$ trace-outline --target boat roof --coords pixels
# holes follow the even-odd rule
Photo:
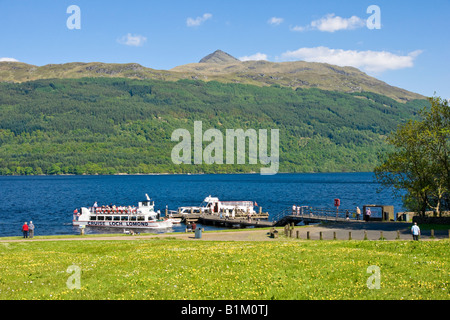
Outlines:
[[[204,202],[215,202],[219,201],[219,198],[217,197],[211,197],[211,195],[210,195],[204,199]]]

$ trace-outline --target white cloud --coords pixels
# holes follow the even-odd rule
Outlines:
[[[325,16],[320,19],[312,21],[309,25],[305,26],[296,26],[290,29],[293,31],[300,31],[300,32],[312,30],[318,30],[324,32],[333,32],[341,30],[351,30],[356,29],[362,27],[366,25],[366,21],[356,16],[353,16],[349,18],[344,18],[337,16],[333,13]]]
[[[186,23],[188,27],[193,27],[201,25],[203,23],[208,20],[212,18],[212,14],[208,13],[204,13],[201,17],[198,17],[194,19],[189,17],[188,19],[187,17]]]
[[[292,32],[293,31],[302,32],[307,30],[309,28],[305,27],[299,26],[295,26],[290,28]]]
[[[147,40],[147,38],[141,35],[133,35],[130,33],[128,33],[128,34],[122,37],[117,40],[118,43],[130,46],[142,46]]]
[[[277,17],[274,17],[270,18],[267,22],[272,25],[279,25],[285,20],[282,18]]]
[[[263,60],[267,60],[268,58],[269,57],[265,54],[261,53],[258,52],[258,53],[248,56],[239,57],[239,60],[242,61],[246,61]]]
[[[0,60],[0,62],[20,62],[16,59],[7,57],[1,57]]]
[[[319,62],[332,64],[340,66],[352,66],[368,72],[379,73],[388,70],[394,70],[413,67],[415,58],[423,52],[421,50],[417,50],[405,55],[399,55],[385,51],[363,51],[336,49],[332,49],[321,46],[323,47],[303,48],[293,51],[288,51],[281,54],[279,60],[285,61],[302,60],[310,62]]]

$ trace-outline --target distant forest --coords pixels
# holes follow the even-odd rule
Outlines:
[[[401,103],[374,93],[347,93],[310,89],[293,89],[279,86],[259,87],[250,85],[181,80],[175,82],[151,80],[135,80],[119,78],[83,78],[42,80],[20,83],[0,83],[0,175],[156,173],[224,173],[259,172],[261,164],[252,165],[204,164],[174,164],[171,159],[171,150],[178,142],[170,141],[174,129],[183,128],[193,133],[194,121],[203,121],[203,129],[216,128],[225,133],[225,129],[280,129],[280,172],[333,172],[372,171],[379,162],[378,156],[390,148],[385,142],[386,135],[396,129],[397,125],[415,117],[418,110],[429,104],[427,100],[417,100]]]

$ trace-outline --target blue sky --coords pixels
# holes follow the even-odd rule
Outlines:
[[[14,60],[40,66],[53,63],[81,62],[138,63],[146,67],[166,70],[179,65],[195,62],[219,48],[240,59],[263,59],[276,62],[299,60],[326,62],[339,65],[351,65],[389,84],[428,96],[437,95],[449,99],[450,49],[449,33],[450,29],[450,0],[412,1],[397,0],[393,1],[375,0],[307,1],[201,0],[136,1],[48,0],[0,0],[0,60]],[[366,11],[372,5],[377,5],[380,19],[373,20],[376,11]],[[72,5],[78,5],[80,16],[72,16],[77,12],[67,9]],[[374,22],[379,22],[379,28],[370,29],[366,23],[369,18],[372,27]],[[78,21],[80,29],[72,28]]]

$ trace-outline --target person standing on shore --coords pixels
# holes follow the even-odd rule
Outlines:
[[[414,224],[411,229],[412,237],[413,235],[413,240],[418,241],[419,239],[420,233],[420,229],[418,225],[417,226],[417,222],[414,222]]]
[[[360,208],[358,206],[356,209],[356,220],[360,220],[361,212]]]
[[[29,228],[29,238],[33,238],[34,236],[34,231],[35,227],[32,221],[31,220],[28,226]]]
[[[27,223],[26,221],[22,227],[23,234],[23,238],[28,238],[29,225],[28,227]]]
[[[366,210],[365,217],[365,221],[368,222],[369,222],[371,214],[371,212],[370,208],[367,208]]]

